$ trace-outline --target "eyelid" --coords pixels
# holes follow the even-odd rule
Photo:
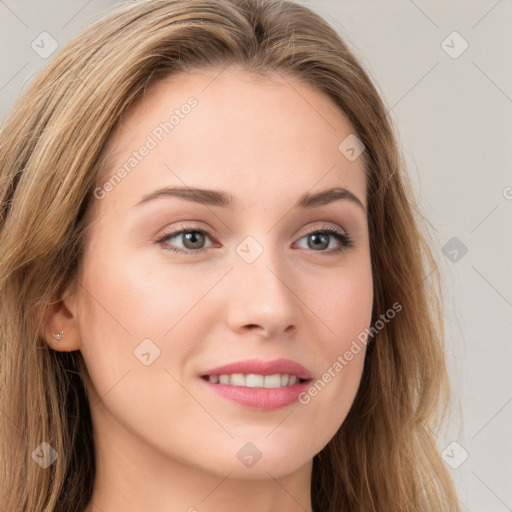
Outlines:
[[[344,235],[349,236],[348,232],[336,224],[330,224],[323,222],[325,223],[318,226],[314,224],[314,227],[307,227],[300,231],[299,239],[312,233],[319,232],[326,230],[334,230]]]

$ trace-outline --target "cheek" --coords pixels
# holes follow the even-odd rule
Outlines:
[[[100,399],[110,414],[98,413],[98,417],[107,418],[113,417],[127,428],[148,435],[148,441],[165,443],[171,433],[183,440],[197,435],[197,416],[202,412],[179,382],[183,381],[182,369],[192,347],[200,337],[201,323],[191,321],[194,306],[212,285],[206,282],[193,287],[187,286],[179,269],[165,273],[156,267],[146,268],[141,263],[122,255],[110,253],[108,258],[99,259],[92,254],[88,256],[88,266],[83,281],[84,294],[79,306],[80,329],[82,338],[81,349],[89,377],[91,409],[99,405],[98,412],[102,409]],[[172,422],[179,417],[181,422]]]
[[[309,295],[308,304],[314,312],[318,312],[320,334],[315,338],[315,351],[319,356],[319,372],[307,391],[299,400],[309,411],[309,415],[322,419],[324,425],[325,443],[336,432],[350,410],[359,386],[363,370],[366,351],[367,331],[370,327],[373,302],[373,284],[369,254],[340,269],[339,275],[322,289],[317,288],[315,293]]]
[[[369,253],[365,252],[356,258],[347,261],[347,265],[341,266],[336,275],[322,281],[322,286],[313,287],[311,282],[310,287],[315,292],[308,294],[308,304],[317,314],[320,323],[324,325],[321,338],[322,352],[329,357],[329,361],[334,361],[339,354],[349,350],[352,341],[356,339],[358,335],[370,326],[373,304],[373,283]]]
[[[204,308],[199,307],[202,300],[219,279],[218,273],[186,273],[180,265],[149,264],[132,253],[117,248],[113,240],[109,245],[104,241],[97,244],[86,256],[87,264],[82,283],[84,291],[79,310],[79,319],[82,342],[81,350],[91,377],[100,396],[107,391],[127,373],[147,368],[145,363],[154,368],[176,368],[179,373],[183,361],[198,342],[204,337],[205,324],[197,321],[198,310],[204,315]],[[105,247],[101,252],[95,248],[101,246]]]

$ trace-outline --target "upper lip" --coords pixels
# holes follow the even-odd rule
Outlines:
[[[303,366],[296,362],[286,359],[263,360],[259,359],[251,359],[240,361],[213,368],[201,374],[201,377],[214,375],[233,374],[237,373],[246,374],[270,375],[279,374],[284,374],[293,375],[304,380],[308,380],[312,378],[311,372]]]

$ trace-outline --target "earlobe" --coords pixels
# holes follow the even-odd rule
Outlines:
[[[72,313],[63,299],[57,299],[51,301],[45,306],[39,308],[37,312],[37,317],[39,332],[40,336],[45,340],[49,347],[57,351],[72,351],[80,349],[80,338],[78,326],[78,318]]]

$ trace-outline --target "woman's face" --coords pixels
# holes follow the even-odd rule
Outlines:
[[[363,370],[364,348],[346,357],[359,333],[370,326],[373,294],[367,221],[365,172],[352,138],[353,127],[329,98],[312,87],[288,77],[261,78],[233,68],[221,72],[182,74],[157,84],[132,108],[109,143],[110,157],[105,179],[95,191],[94,208],[95,220],[88,233],[78,295],[65,299],[75,318],[80,348],[88,370],[87,384],[97,444],[105,450],[121,447],[130,458],[141,452],[218,475],[257,479],[282,476],[307,465],[340,428],[353,402]],[[341,187],[349,192],[304,200],[308,196]],[[218,367],[235,363],[240,365],[218,371]]]

